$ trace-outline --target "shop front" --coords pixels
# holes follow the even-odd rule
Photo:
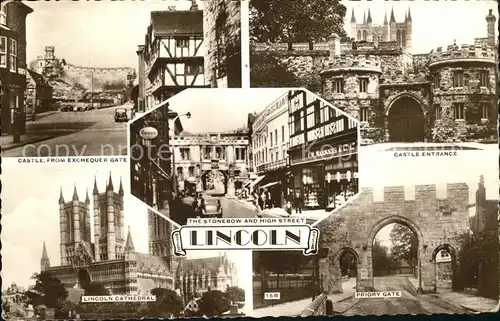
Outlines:
[[[358,192],[358,175],[357,146],[356,142],[351,142],[338,145],[329,145],[328,149],[313,150],[306,153],[301,150],[290,151],[291,163],[291,171],[293,176],[293,180],[289,190],[289,198],[293,200],[295,195],[299,194],[303,200],[303,209],[321,209],[332,210],[344,204],[347,200]]]

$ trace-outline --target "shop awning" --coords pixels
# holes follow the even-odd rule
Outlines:
[[[270,187],[276,185],[280,183],[279,181],[275,181],[277,182],[272,182],[262,186],[262,188],[265,188]]]
[[[257,184],[265,178],[265,175],[261,175],[263,176],[260,176],[250,183],[249,187],[251,188]]]

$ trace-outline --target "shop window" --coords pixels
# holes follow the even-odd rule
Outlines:
[[[338,79],[334,79],[333,87],[334,91],[334,93],[344,93],[344,80],[341,78],[336,78]]]
[[[489,119],[490,115],[490,104],[486,103],[483,103],[481,107],[481,118],[484,119]]]
[[[368,122],[369,116],[369,108],[363,107],[365,108],[360,108],[360,121],[363,122]]]
[[[442,116],[442,109],[440,105],[441,104],[434,104],[435,118],[435,120],[440,120]]]
[[[458,88],[463,87],[464,80],[464,76],[463,71],[455,71],[453,77],[453,87],[457,87]]]
[[[479,75],[480,85],[482,87],[488,87],[489,83],[489,72],[487,71],[481,71]]]
[[[4,36],[0,36],[0,67],[6,68],[7,66],[7,38]]]
[[[464,120],[465,118],[465,107],[464,103],[455,103],[454,106],[454,119],[459,120]]]
[[[364,93],[368,92],[367,91],[368,85],[368,78],[360,78],[359,81],[359,92]]]
[[[17,41],[13,39],[9,39],[10,41],[10,48],[9,59],[10,71],[13,72],[17,72]]]

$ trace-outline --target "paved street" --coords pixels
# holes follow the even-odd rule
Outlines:
[[[399,298],[376,298],[358,299],[352,298],[342,302],[334,303],[334,311],[338,314],[349,316],[358,315],[379,315],[386,314],[390,315],[407,314],[428,314],[447,313],[445,314],[457,313],[462,314],[468,312],[461,307],[449,303],[432,295],[420,295],[415,293],[405,275],[397,276],[379,277],[374,279],[376,291],[402,291],[402,296]]]
[[[221,198],[221,202],[223,209],[223,217],[232,218],[252,218],[256,217],[256,213],[249,203],[249,206],[244,205],[237,201],[233,199],[229,199],[224,197],[225,198]]]
[[[56,112],[38,117],[35,121],[27,121],[27,133],[21,137],[21,146],[12,145],[12,136],[2,138],[2,157],[28,157],[85,156],[98,156],[127,155],[127,126],[125,122],[115,123],[114,117],[115,109],[124,107],[130,110],[133,106],[125,103],[125,105],[81,112]]]

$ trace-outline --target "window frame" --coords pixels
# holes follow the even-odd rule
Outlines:
[[[7,47],[8,49],[9,42],[8,38],[5,36],[0,36],[0,56],[4,56],[5,58],[4,62],[3,64],[0,57],[0,68],[7,68],[8,62],[8,52]],[[3,51],[1,47],[1,42],[4,41],[5,47],[4,45]]]
[[[14,38],[9,38],[9,57],[8,61],[9,69],[11,72],[17,72],[17,46],[17,40],[13,39]]]
[[[464,86],[464,74],[463,70],[455,70],[453,74],[453,87],[456,88],[463,88]]]
[[[369,78],[367,77],[360,77],[359,80],[359,92],[362,93],[368,93],[368,88]],[[362,85],[365,84],[364,86]]]
[[[481,70],[479,73],[479,86],[482,87],[487,88],[489,85],[489,71],[487,70]]]
[[[370,115],[370,111],[368,107],[361,107],[360,110],[360,117],[359,121],[362,122],[368,122]]]
[[[454,120],[459,120],[464,121],[466,120],[465,109],[465,103],[454,103],[453,106],[453,112]]]
[[[492,106],[488,103],[482,103],[481,106],[481,119],[485,120],[488,119],[489,119],[490,115],[490,106]]]
[[[344,93],[344,79],[342,78],[334,78],[333,83],[333,92],[336,93]]]
[[[441,120],[442,118],[442,109],[441,105],[436,103],[435,105],[434,103],[435,117],[435,121]]]

